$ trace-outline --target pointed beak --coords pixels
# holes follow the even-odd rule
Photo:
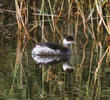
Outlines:
[[[71,41],[71,44],[76,44],[76,42],[75,41]]]

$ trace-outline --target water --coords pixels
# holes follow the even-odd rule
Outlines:
[[[105,56],[102,63],[95,81],[95,73],[94,75],[95,70],[98,65],[98,61],[100,57],[100,50],[101,50],[98,46],[98,43],[92,42],[88,42],[81,45],[78,43],[75,45],[71,46],[72,52],[71,58],[69,62],[71,66],[71,67],[75,69],[71,72],[67,72],[63,70],[63,62],[60,62],[56,64],[46,65],[37,65],[34,61],[31,56],[31,53],[32,47],[28,47],[26,51],[24,52],[25,56],[23,56],[22,61],[22,67],[18,68],[18,72],[17,72],[16,76],[14,76],[15,68],[14,68],[16,60],[16,47],[15,43],[11,42],[4,44],[0,46],[0,100],[42,100],[40,99],[47,100],[78,100],[76,99],[82,100],[80,99],[87,100],[109,100],[110,98],[110,72],[109,61],[108,57],[110,56]],[[102,44],[102,56],[106,49],[104,48],[105,42]]]
[[[110,46],[109,48],[109,52],[105,53],[107,47],[110,43],[109,44],[110,37],[106,38],[108,41],[107,45],[104,37],[110,33],[106,30],[105,26],[109,28],[109,6],[109,2],[106,0],[103,2],[97,1],[99,2],[89,1],[85,2],[73,0],[57,0],[45,0],[45,3],[41,2],[41,0],[18,0],[18,5],[20,6],[21,16],[18,16],[19,18],[22,16],[22,25],[24,21],[23,27],[21,24],[21,20],[19,20],[19,24],[17,24],[17,16],[20,11],[14,11],[17,6],[17,0],[15,0],[16,4],[11,0],[1,0],[0,3],[0,100],[110,100]],[[76,44],[71,47],[72,54],[70,59],[66,63],[73,69],[68,71],[63,68],[65,62],[59,60],[56,63],[56,57],[54,63],[51,63],[39,65],[35,62],[31,56],[32,49],[35,45],[35,39],[37,36],[37,40],[40,41],[44,39],[43,34],[47,40],[51,41],[55,41],[60,43],[59,36],[61,39],[61,34],[70,34],[76,37]],[[25,46],[25,37],[27,32],[34,38],[28,41],[28,42]],[[104,19],[105,25],[101,23],[100,16]],[[39,16],[34,13],[39,13],[44,14],[43,16],[39,15]],[[86,32],[88,37],[89,41],[86,41]],[[20,32],[20,37],[18,40],[17,37]],[[58,17],[54,17],[53,15],[58,15]],[[97,10],[99,6],[101,10]],[[99,40],[94,42],[94,39]],[[98,67],[98,72],[95,71]],[[50,17],[46,17],[47,14]],[[25,48],[22,50],[20,49]]]

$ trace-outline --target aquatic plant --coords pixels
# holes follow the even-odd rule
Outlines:
[[[5,39],[10,40],[14,38],[17,40],[16,43],[17,44],[15,66],[14,65],[13,75],[13,79],[12,89],[13,91],[14,85],[17,81],[19,88],[23,88],[23,80],[25,77],[24,73],[23,58],[24,57],[29,54],[26,54],[26,49],[30,40],[35,42],[51,40],[49,41],[56,41],[60,42],[60,41],[65,33],[74,36],[76,41],[80,44],[83,49],[82,51],[83,53],[82,58],[79,58],[79,51],[77,51],[77,44],[75,44],[75,52],[77,63],[76,80],[79,78],[79,84],[80,84],[82,77],[83,69],[86,58],[89,55],[86,55],[86,48],[88,45],[89,39],[93,41],[92,45],[89,47],[91,48],[89,69],[89,73],[87,85],[87,90],[91,89],[92,93],[96,88],[94,87],[96,86],[100,87],[97,89],[101,89],[99,84],[96,83],[100,81],[97,79],[98,75],[98,71],[100,74],[101,65],[105,57],[107,57],[107,62],[109,62],[109,58],[110,56],[109,54],[110,48],[110,2],[109,0],[1,0],[0,3],[0,43],[2,43],[3,44]],[[93,63],[94,53],[95,51],[98,55],[94,59],[98,62],[93,69],[94,71],[94,80],[90,81],[91,77],[92,77],[91,72]],[[103,43],[104,40],[106,40],[107,44]],[[94,94],[91,94],[91,98],[92,96]],[[26,83],[26,78],[25,81]]]

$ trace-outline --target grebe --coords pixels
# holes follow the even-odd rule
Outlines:
[[[55,43],[47,42],[39,43],[33,48],[32,52],[32,56],[35,60],[36,56],[40,55],[38,56],[51,56],[66,55],[70,55],[70,53],[69,44],[76,43],[73,41],[73,37],[71,36],[66,36],[63,40],[63,46],[60,45]]]

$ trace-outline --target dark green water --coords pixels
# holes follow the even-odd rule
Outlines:
[[[96,6],[96,0],[83,1],[79,0],[65,0],[63,5],[63,0],[22,0],[18,0],[24,22],[28,23],[27,28],[31,37],[37,37],[38,41],[41,41],[44,33],[47,40],[53,41],[53,40],[58,42],[60,35],[65,34],[71,34],[77,38],[77,43],[71,47],[72,55],[71,53],[70,66],[75,69],[71,72],[67,72],[63,70],[63,62],[59,62],[58,64],[46,65],[48,66],[42,65],[37,65],[31,56],[31,51],[35,44],[33,40],[31,40],[28,42],[24,52],[20,52],[18,57],[17,40],[16,42],[17,35],[19,31],[17,24],[16,11],[15,12],[16,6],[14,0],[1,0],[0,3],[0,100],[110,100],[110,50],[104,57],[100,65],[97,73],[95,73],[97,66],[98,68],[98,63],[103,56],[103,55],[106,50],[106,42],[104,41],[105,35],[109,35],[108,34],[100,19],[99,13]],[[106,25],[108,26],[109,20],[109,2],[106,0],[97,0],[98,4],[99,4],[100,10],[102,9],[101,13]],[[97,42],[90,41],[86,42],[84,31],[87,32],[88,39],[93,40],[95,35],[96,40],[102,40]],[[25,31],[23,26],[20,31],[21,37],[25,36],[24,31]],[[58,15],[58,17],[44,17],[45,13],[53,16],[53,14]],[[44,13],[44,15],[35,16],[34,13]],[[45,4],[43,8],[43,1],[45,1]],[[60,19],[60,10],[62,17]],[[26,14],[28,20],[26,20]],[[34,26],[36,26],[34,30],[33,29]],[[37,22],[38,26],[35,25]],[[53,31],[55,27],[55,32]],[[76,2],[77,1],[79,2],[79,4]],[[19,2],[23,1],[23,3]],[[51,3],[51,8],[50,6]],[[85,30],[84,28],[85,25]]]
[[[71,46],[72,51],[72,55],[70,61],[71,66],[76,68],[71,73],[67,72],[64,71],[62,67],[64,63],[60,63],[53,65],[41,66],[43,67],[36,65],[31,56],[31,51],[32,47],[28,47],[24,53],[24,55],[22,58],[22,68],[18,68],[18,71],[14,79],[14,75],[16,58],[16,47],[15,43],[11,42],[8,43],[5,43],[0,46],[0,100],[82,100],[109,100],[110,98],[110,68],[109,63],[108,56],[105,56],[102,63],[101,62],[101,67],[99,68],[99,72],[96,81],[95,80],[94,73],[97,66],[100,55],[100,49],[97,43],[90,42],[82,44],[78,43],[75,45]],[[106,48],[103,48],[104,42],[102,45],[102,56]]]

